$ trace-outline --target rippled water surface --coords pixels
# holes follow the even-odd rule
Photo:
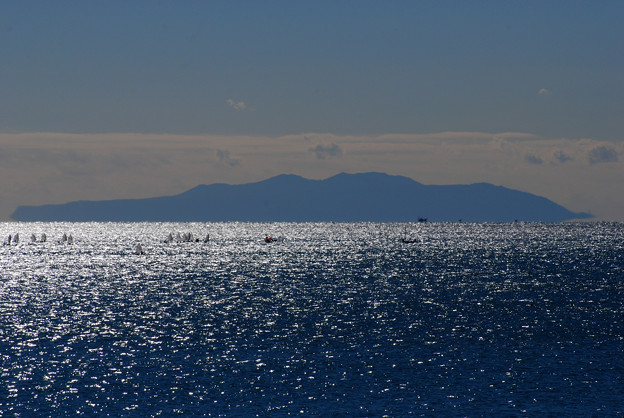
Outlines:
[[[0,415],[192,415],[328,415],[397,416],[411,414],[479,415],[504,414],[618,415],[624,413],[624,225],[607,223],[553,224],[367,224],[137,223],[0,223],[0,238],[19,233],[19,242],[0,247]],[[163,243],[168,234],[194,233],[200,242]],[[75,240],[72,245],[58,242],[64,232]],[[417,238],[415,243],[401,243],[402,237]],[[134,254],[139,242],[146,254]],[[278,239],[265,244],[265,233]]]

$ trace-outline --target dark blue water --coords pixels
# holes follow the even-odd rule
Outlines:
[[[0,247],[0,415],[141,415],[346,415],[365,416],[442,415],[535,415],[596,416],[624,414],[624,224],[609,223],[531,224],[244,224],[136,224],[0,223],[1,236],[20,234],[20,242]],[[162,242],[170,234],[191,232],[201,240],[209,233],[211,242]],[[73,235],[74,244],[57,242],[64,233]],[[133,254],[137,243],[142,244],[145,255]],[[277,238],[276,242],[264,244],[265,233]],[[414,244],[401,243],[402,237],[417,238]]]

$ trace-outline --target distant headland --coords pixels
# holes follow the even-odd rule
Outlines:
[[[64,204],[36,206],[19,206],[11,216],[18,221],[63,221],[168,222],[208,222],[231,221],[266,222],[414,222],[425,219],[435,222],[511,222],[515,221],[552,222],[592,218],[590,214],[573,212],[543,197],[486,183],[438,186],[422,184],[406,177],[375,173],[347,174],[343,173],[323,180],[312,180],[294,175],[280,175],[260,182],[238,185],[217,184],[201,185],[175,196],[150,198],[98,201],[77,201]]]

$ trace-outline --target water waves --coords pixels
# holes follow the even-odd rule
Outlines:
[[[10,415],[114,414],[119,415],[253,415],[306,413],[311,415],[506,414],[616,415],[622,412],[624,368],[619,360],[624,349],[624,229],[621,224],[326,224],[257,224],[235,223],[195,224],[81,224],[12,223],[0,225],[0,234],[23,237],[0,248],[0,356],[1,362],[0,413]],[[72,234],[72,244],[55,237]],[[175,240],[177,230],[182,236],[200,238]],[[46,240],[22,239],[45,234]],[[144,254],[134,253],[139,242]],[[267,244],[265,235],[276,238]]]

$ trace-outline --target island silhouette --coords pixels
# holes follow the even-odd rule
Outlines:
[[[231,221],[266,222],[406,222],[428,221],[439,222],[511,222],[515,221],[552,222],[592,218],[590,214],[573,212],[543,197],[487,183],[464,185],[424,185],[407,177],[377,173],[341,174],[322,180],[313,180],[294,175],[284,174],[258,182],[238,185],[218,184],[198,186],[178,195],[152,198],[93,201],[76,201],[63,204],[17,207],[11,218],[18,221],[51,221],[176,222],[208,222]]]

